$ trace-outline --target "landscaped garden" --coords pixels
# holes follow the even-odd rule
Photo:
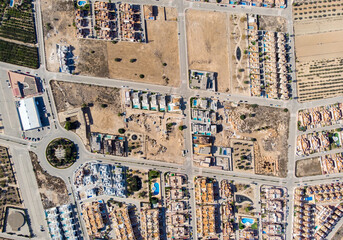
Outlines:
[[[64,138],[57,138],[49,143],[46,150],[46,156],[49,163],[53,166],[57,168],[65,168],[70,167],[75,161],[76,163],[77,153],[77,149],[75,143],[68,139]]]

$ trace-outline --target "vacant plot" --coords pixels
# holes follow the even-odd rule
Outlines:
[[[88,117],[89,126],[83,128],[90,132],[96,132],[117,135],[120,128],[125,129],[125,134],[128,138],[129,142],[129,156],[136,157],[145,157],[149,159],[181,163],[183,162],[182,151],[184,149],[183,134],[178,128],[182,123],[182,114],[163,113],[161,112],[124,108],[122,95],[120,89],[107,87],[103,87],[91,85],[70,83],[58,81],[52,81],[51,86],[59,116],[63,112],[74,110],[84,107],[84,111]],[[128,122],[123,121],[127,118],[132,120]],[[125,110],[126,116],[121,115]],[[81,126],[83,121],[79,119]],[[137,139],[131,139],[135,135]]]
[[[56,50],[56,44],[67,45],[71,45],[72,49],[73,55],[76,56],[75,63],[76,68],[75,72],[79,74],[103,77],[109,77],[107,61],[107,42],[102,41],[79,39],[76,36],[76,29],[74,25],[75,14],[74,11],[74,1],[66,1],[58,2],[50,0],[46,0],[41,3],[42,13],[43,18],[46,59],[47,67],[50,71],[59,71],[59,61]]]
[[[258,17],[259,25],[259,30],[263,30],[275,32],[287,32],[287,24],[286,19],[282,17],[268,16],[263,15],[259,15]]]
[[[40,165],[36,154],[30,151],[30,155],[37,182],[43,205],[44,209],[55,207],[60,205],[67,204],[69,201],[68,191],[65,183],[62,179],[58,177],[52,176],[45,171]]]
[[[68,111],[80,108],[84,106],[88,106],[88,110],[84,109],[89,118],[90,127],[89,131],[112,134],[118,134],[118,129],[124,127],[124,122],[118,114],[124,111],[121,105],[121,97],[120,90],[116,88],[104,87],[83,84],[79,84],[56,81],[52,81],[51,86],[55,101],[55,104],[59,113]],[[77,121],[81,122],[83,121],[79,120]]]
[[[106,77],[165,85],[176,86],[180,85],[179,59],[176,16],[177,16],[176,10],[172,8],[158,8],[158,15],[156,20],[147,20],[146,23],[148,43],[140,43],[122,42],[114,43],[109,41],[78,39],[76,36],[76,29],[74,26],[75,17],[74,12],[74,5],[72,1],[59,2],[48,0],[42,3],[43,20],[45,34],[46,57],[48,69],[52,71],[58,71],[59,67],[58,58],[56,54],[56,44],[69,45],[73,46],[73,54],[77,57],[75,63],[77,74]]]
[[[44,30],[45,49],[47,68],[51,71],[55,71],[55,72],[59,70],[59,62],[56,51],[56,44],[69,45],[73,46],[73,51],[74,55],[79,56],[80,54],[80,44],[79,39],[76,38],[76,29],[73,25],[75,16],[74,13],[74,5],[73,1],[58,1],[46,0],[41,2],[41,6]],[[77,62],[83,62],[78,60],[76,63],[77,66]],[[77,68],[76,71],[80,71]]]
[[[309,158],[311,159],[298,160],[296,163],[296,176],[299,177],[304,177],[309,176],[320,175],[322,174],[320,160],[319,158]]]
[[[230,146],[234,148],[233,153],[234,158],[241,161],[241,171],[246,170],[250,171],[253,166],[256,174],[271,175],[285,177],[287,172],[288,152],[288,139],[289,117],[289,113],[283,109],[253,105],[240,104],[238,107],[229,102],[223,102],[223,107],[218,109],[219,117],[220,120],[216,123],[222,125],[222,130],[215,135],[216,140],[215,144],[226,147],[228,140],[234,143],[234,139],[248,140],[244,146],[249,146],[253,143],[253,149],[238,145]],[[253,154],[253,160],[248,161]]]
[[[230,66],[229,57],[229,28],[228,30],[229,16],[227,13],[217,12],[211,12],[192,10],[188,10],[186,13],[187,41],[188,53],[188,64],[190,69],[209,71],[218,73],[217,81],[218,91],[223,92],[227,92],[231,91],[230,78],[231,80],[229,66]],[[219,24],[213,24],[215,23],[221,23]]]
[[[76,108],[82,107],[83,104],[93,105],[100,104],[107,104],[107,108],[117,108],[121,106],[120,89],[107,87],[103,87],[94,85],[78,84],[59,81],[52,81],[50,82],[55,101],[56,106],[58,112],[61,112]]]
[[[335,32],[320,33],[313,35],[306,35],[296,36],[295,40],[296,42],[297,58],[300,62],[304,61],[317,60],[323,59],[334,58],[343,56],[343,46],[342,42],[343,36],[343,31],[333,31]]]
[[[147,35],[148,43],[141,43],[119,42],[115,44],[111,42],[107,42],[109,75],[111,78],[128,79],[141,82],[147,82],[157,84],[175,86],[179,86],[180,82],[179,61],[179,57],[177,31],[177,21],[167,21],[163,19],[157,18],[157,20],[146,20]],[[159,7],[159,12],[163,12]],[[135,62],[130,62],[132,58]],[[144,78],[139,77],[143,74]]]

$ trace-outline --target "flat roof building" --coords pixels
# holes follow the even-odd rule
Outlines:
[[[23,99],[17,102],[18,106],[17,105],[17,109],[19,116],[20,120],[22,129],[24,131],[33,129],[41,127],[42,125],[39,114],[39,112],[36,101],[34,97],[30,98]]]
[[[13,96],[18,98],[31,97],[36,95],[40,93],[41,92],[39,88],[35,77],[33,76],[28,75],[9,71],[8,74],[10,83],[12,88]]]

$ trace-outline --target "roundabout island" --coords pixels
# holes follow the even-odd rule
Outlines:
[[[54,167],[59,169],[63,169],[67,168],[71,166],[76,162],[77,156],[78,151],[77,150],[76,144],[72,141],[66,138],[56,138],[49,143],[46,149],[46,157],[48,162]]]

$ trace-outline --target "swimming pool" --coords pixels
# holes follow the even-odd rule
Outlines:
[[[155,182],[152,188],[153,192],[153,195],[158,195],[159,193],[159,183]]]
[[[255,220],[250,218],[242,218],[241,221],[244,225],[249,226],[253,224]]]
[[[313,197],[306,197],[305,200],[308,201],[312,201],[313,199]]]
[[[193,106],[197,106],[197,100],[193,100]]]
[[[82,7],[83,6],[87,3],[87,1],[81,0],[79,1],[78,2],[78,6]]]
[[[14,0],[10,0],[10,7],[13,7],[14,5]]]

